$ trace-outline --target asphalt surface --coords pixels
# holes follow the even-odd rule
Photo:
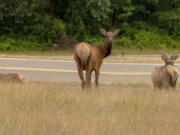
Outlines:
[[[74,81],[79,82],[80,80],[78,75],[77,72],[75,63],[73,61],[53,60],[47,60],[25,59],[3,58],[0,58],[0,73],[20,73],[24,75],[28,80],[52,81]],[[118,82],[123,82],[128,83],[126,82],[138,83],[136,82],[143,83],[151,83],[151,78],[150,73],[154,67],[160,66],[163,64],[143,63],[103,63],[99,80],[101,82],[107,83]],[[176,66],[180,71],[180,64],[176,64]],[[94,81],[94,74],[93,72],[92,80]]]

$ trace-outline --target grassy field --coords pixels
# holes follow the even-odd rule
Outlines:
[[[0,91],[0,135],[179,135],[180,133],[180,92],[169,92],[167,91],[155,92],[151,90],[128,90],[128,88],[114,87],[103,86],[102,89],[85,91],[83,92],[77,84],[72,84],[72,86],[65,83],[51,82],[30,82],[22,85],[18,84],[1,84]]]

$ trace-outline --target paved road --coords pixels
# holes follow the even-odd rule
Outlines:
[[[73,61],[51,60],[47,60],[25,59],[4,58],[0,58],[0,73],[20,73],[24,75],[28,80],[40,80],[45,81],[43,80],[52,81],[80,81],[76,71],[76,66],[74,62]],[[104,63],[101,68],[101,74],[99,80],[101,82],[111,83],[112,82],[144,82],[146,83],[151,82],[150,73],[154,67],[162,65],[163,64],[150,64],[146,63],[142,64],[136,63]],[[180,64],[175,65],[179,70],[180,72]],[[93,78],[94,80],[94,74],[93,76],[92,80]]]

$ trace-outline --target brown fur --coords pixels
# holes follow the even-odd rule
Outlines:
[[[75,49],[75,51],[77,55],[82,63],[82,65],[86,65],[87,62],[89,57],[90,57],[90,50],[88,45],[86,45],[88,44],[83,42],[78,44],[77,45]]]
[[[169,89],[171,87],[174,91],[176,88],[176,84],[178,77],[178,71],[176,67],[174,65],[174,59],[175,61],[178,57],[179,56],[174,53],[171,57],[172,58],[168,58],[163,52],[161,52],[162,56],[162,59],[165,61],[165,65],[163,66],[154,68],[151,74],[152,81],[153,83],[154,89]]]
[[[0,82],[7,82],[7,83],[11,82],[18,83],[24,83],[25,79],[26,80],[24,76],[20,74],[16,73],[10,73],[8,74],[0,74]]]
[[[178,74],[178,69],[175,67],[171,65],[168,65],[167,68],[168,73],[169,73],[172,78],[172,82],[175,82],[177,80]]]
[[[118,28],[116,31],[112,32],[107,32],[103,29],[100,29],[100,33],[105,36],[106,36],[106,40],[105,40],[104,44],[103,44],[99,46],[94,45],[82,42],[76,45],[75,48],[74,58],[77,66],[79,76],[82,82],[82,88],[83,90],[86,85],[86,88],[90,88],[91,86],[91,77],[92,71],[95,71],[95,79],[96,87],[98,87],[98,85],[99,71],[102,64],[104,58],[110,55],[112,46],[112,40],[118,33],[119,35],[120,30]],[[83,71],[84,69],[86,72],[86,81],[84,80]]]

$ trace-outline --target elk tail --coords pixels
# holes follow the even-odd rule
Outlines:
[[[84,67],[87,63],[89,59],[90,55],[90,50],[88,46],[84,44],[83,44],[79,45],[79,46],[75,48],[75,51],[81,62]]]

